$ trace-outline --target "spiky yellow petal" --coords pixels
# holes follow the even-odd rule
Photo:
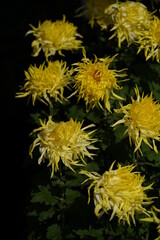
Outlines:
[[[154,240],[160,240],[160,218],[157,217],[157,214],[160,213],[160,209],[159,209],[154,206],[153,207],[151,213],[152,213],[152,217],[140,219],[142,221],[153,222],[157,224],[158,237]]]
[[[152,147],[157,154],[159,152],[158,151],[155,145],[155,140],[159,141],[160,139],[160,104],[156,101],[153,99],[152,94],[144,96],[142,93],[142,97],[140,96],[139,91],[137,86],[136,85],[135,90],[135,91],[137,99],[135,101],[132,97],[131,100],[133,102],[123,107],[122,104],[120,109],[115,109],[115,112],[124,114],[123,118],[111,126],[115,128],[117,125],[122,124],[127,128],[125,132],[129,135],[130,142],[131,144],[132,140],[135,145],[135,151],[139,150],[142,154],[140,147],[143,140],[151,149]],[[151,139],[153,143],[153,148],[152,146],[149,142],[149,139]]]
[[[21,92],[16,93],[16,97],[25,97],[29,96],[32,97],[32,102],[34,106],[35,104],[36,99],[37,99],[52,106],[51,98],[52,98],[56,101],[58,101],[62,102],[64,98],[63,94],[64,90],[64,87],[68,86],[68,85],[70,81],[70,76],[68,67],[66,66],[66,62],[60,61],[56,60],[58,61],[51,62],[51,61],[47,62],[47,66],[45,66],[45,63],[41,64],[39,67],[30,65],[31,66],[27,69],[29,70],[25,72],[26,81],[23,87],[21,87]]]
[[[121,2],[110,5],[109,8],[106,8],[105,13],[110,16],[111,14],[112,18],[112,26],[111,31],[115,31],[114,32],[110,39],[114,38],[112,37],[117,37],[118,41],[118,45],[120,48],[123,41],[127,41],[128,45],[135,42],[137,40],[139,33],[145,29],[145,25],[149,23],[152,18],[152,14],[148,11],[145,5],[139,2],[129,1],[124,1],[126,2]]]
[[[77,74],[75,74],[74,79],[76,91],[78,94],[78,100],[83,99],[84,99],[86,106],[87,111],[94,108],[97,104],[102,108],[101,101],[103,101],[106,109],[107,108],[109,112],[110,110],[110,104],[109,99],[111,98],[120,100],[124,100],[123,98],[119,96],[114,93],[114,89],[119,90],[123,88],[119,86],[118,87],[117,81],[118,82],[117,78],[125,77],[127,73],[122,73],[124,70],[119,70],[109,69],[109,66],[111,62],[112,62],[116,55],[111,58],[107,57],[108,58],[98,58],[95,56],[94,62],[86,57],[85,53],[84,52],[84,56],[81,62],[72,65],[76,67],[72,70]]]
[[[155,20],[149,21],[151,22],[147,25],[146,30],[142,31],[139,35],[138,41],[137,41],[139,45],[140,45],[137,53],[139,53],[143,48],[146,60],[152,58],[152,60],[156,59],[157,62],[160,62],[160,20],[159,18],[155,16],[154,19]]]
[[[77,33],[77,28],[74,24],[67,21],[65,15],[64,15],[62,20],[55,20],[57,21],[53,22],[50,20],[45,20],[41,25],[40,21],[39,24],[37,28],[31,25],[32,30],[30,30],[25,34],[31,34],[31,32],[36,39],[32,42],[33,52],[33,56],[38,56],[41,50],[43,50],[44,54],[48,60],[48,56],[55,55],[58,50],[58,54],[62,54],[61,50],[76,50],[81,47],[82,43],[82,41],[76,38],[78,37],[82,38],[82,36],[81,35]]]
[[[89,136],[94,132],[92,131],[88,133],[84,131],[88,128],[95,126],[92,124],[83,128],[82,127],[82,123],[75,121],[72,119],[66,122],[62,121],[58,123],[52,121],[51,116],[50,116],[47,122],[40,120],[41,126],[37,129],[33,130],[32,134],[37,133],[37,137],[31,145],[30,148],[30,153],[31,157],[35,147],[39,146],[39,151],[41,155],[38,161],[39,165],[43,160],[48,160],[50,165],[52,166],[52,171],[51,176],[52,178],[54,174],[59,168],[59,161],[61,160],[65,166],[69,168],[74,171],[73,166],[82,166],[85,162],[85,157],[92,158],[94,154],[89,152],[89,150],[93,150],[97,149],[92,144],[98,140]],[[82,164],[78,162],[82,161]]]
[[[137,172],[131,172],[136,166],[130,165],[122,167],[119,163],[117,169],[113,170],[114,162],[108,171],[106,171],[101,175],[95,172],[90,172],[83,170],[80,171],[80,173],[85,175],[89,178],[84,181],[92,180],[92,184],[88,187],[88,198],[90,202],[90,191],[93,187],[93,194],[95,209],[95,213],[97,217],[101,217],[104,213],[108,213],[108,211],[112,211],[110,218],[111,221],[115,215],[118,217],[119,222],[127,222],[130,226],[130,217],[135,225],[135,218],[134,216],[136,212],[141,214],[145,214],[149,217],[149,211],[142,206],[152,203],[152,198],[147,197],[145,191],[151,189],[152,189],[152,184],[144,187],[142,185],[144,181],[144,177],[143,177]]]
[[[116,2],[116,0],[98,0],[100,1],[94,0],[87,0],[86,3],[87,8],[89,15],[89,19],[90,17],[89,23],[91,26],[92,27],[94,26],[95,22],[103,29],[106,29],[111,23],[111,18],[104,13],[105,9],[109,7],[112,4]]]

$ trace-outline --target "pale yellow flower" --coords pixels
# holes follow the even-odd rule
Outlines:
[[[32,97],[32,102],[34,106],[35,104],[36,99],[37,99],[43,102],[52,106],[51,98],[52,98],[56,101],[62,102],[64,98],[63,94],[64,90],[64,87],[68,86],[68,85],[70,81],[70,76],[68,68],[66,65],[66,62],[60,61],[56,60],[58,61],[51,62],[51,61],[47,62],[47,66],[46,67],[44,63],[38,67],[34,66],[31,65],[25,73],[26,81],[23,87],[21,87],[21,92],[16,93],[16,97],[28,97],[26,96]]]
[[[147,60],[151,58],[154,60],[155,58],[157,62],[160,62],[160,20],[158,17],[154,17],[154,20],[152,20],[145,30],[140,33],[138,41],[137,41],[139,45],[140,45],[137,53],[139,53],[143,48],[144,50],[145,56],[146,60]]]
[[[32,144],[30,148],[30,154],[33,158],[32,153],[35,147],[39,146],[39,151],[41,155],[38,160],[39,165],[42,161],[49,160],[49,166],[51,165],[52,169],[51,178],[54,174],[59,168],[59,162],[62,161],[64,165],[74,171],[73,166],[82,166],[86,164],[85,157],[91,158],[92,160],[94,154],[88,151],[98,149],[92,145],[98,140],[90,136],[95,130],[90,132],[86,132],[87,129],[94,126],[93,124],[87,126],[82,128],[83,123],[75,121],[72,119],[66,122],[62,121],[57,123],[52,121],[51,115],[47,122],[40,120],[41,127],[37,129],[33,130],[32,134],[37,133],[37,137]],[[80,162],[81,160],[82,164]]]
[[[154,206],[153,207],[153,208],[151,212],[152,213],[152,217],[140,219],[140,220],[149,222],[153,222],[157,224],[158,237],[154,240],[160,240],[160,218],[157,217],[157,213],[160,213],[160,209],[159,209]]]
[[[112,22],[109,14],[108,17],[104,12],[104,10],[110,6],[112,4],[116,2],[116,0],[87,0],[86,3],[87,9],[89,13],[90,20],[89,23],[91,26],[92,27],[94,26],[95,22],[103,29],[107,29],[107,28]]]
[[[76,50],[80,48],[82,43],[82,41],[76,38],[78,37],[82,38],[82,36],[77,32],[77,28],[74,24],[67,21],[66,20],[65,16],[63,16],[63,20],[57,20],[53,22],[49,20],[44,21],[42,24],[40,22],[37,28],[31,25],[32,30],[30,30],[26,33],[28,34],[32,33],[33,35],[36,39],[32,42],[33,52],[33,56],[38,56],[41,50],[43,50],[44,54],[48,60],[48,56],[55,55],[58,50],[58,54],[62,54],[61,50]]]
[[[157,154],[158,152],[157,148],[155,144],[155,140],[159,141],[160,139],[160,105],[157,100],[156,102],[153,98],[151,92],[150,96],[142,94],[142,97],[140,96],[139,91],[137,86],[136,85],[135,90],[135,91],[137,99],[135,101],[131,96],[131,101],[133,102],[123,107],[122,104],[120,109],[115,109],[115,112],[124,114],[124,117],[111,126],[115,127],[120,124],[124,124],[125,127],[127,127],[125,134],[128,133],[130,142],[130,145],[133,142],[135,145],[135,151],[139,150],[142,154],[140,147],[143,140],[151,149],[152,147]],[[153,148],[152,146],[149,142],[148,139],[151,139],[153,143]]]
[[[144,214],[150,216],[148,210],[144,206],[152,203],[152,198],[147,196],[145,192],[147,190],[152,189],[152,184],[147,186],[142,186],[144,179],[138,172],[132,172],[135,166],[131,165],[126,166],[122,167],[119,163],[117,169],[113,170],[114,162],[109,169],[109,171],[106,171],[101,175],[96,172],[90,172],[83,170],[80,171],[80,173],[85,175],[89,178],[84,181],[85,182],[91,180],[92,182],[88,188],[88,204],[90,201],[90,192],[93,187],[93,194],[95,209],[95,215],[100,218],[104,213],[108,213],[111,209],[112,212],[110,218],[111,221],[115,215],[118,217],[119,222],[127,222],[130,226],[130,217],[135,225],[135,216],[134,218],[135,213]]]
[[[104,58],[99,58],[95,57],[94,61],[87,58],[86,57],[85,53],[84,51],[84,56],[81,62],[73,64],[73,66],[77,66],[73,69],[73,73],[75,71],[76,75],[74,77],[76,92],[78,95],[78,101],[82,98],[85,102],[87,111],[94,108],[97,104],[103,109],[103,108],[100,102],[103,101],[106,109],[107,108],[109,112],[110,110],[110,105],[109,98],[120,100],[124,100],[125,99],[121,97],[114,93],[114,89],[118,90],[123,89],[117,83],[119,78],[125,77],[126,75],[127,74],[121,72],[124,70],[119,70],[109,69],[109,65],[114,59],[116,55],[111,58],[110,57]]]
[[[115,37],[118,39],[118,45],[120,48],[123,41],[127,41],[128,45],[135,42],[137,40],[139,33],[145,29],[145,25],[149,23],[152,18],[152,14],[147,10],[146,6],[139,2],[127,1],[125,2],[113,4],[108,8],[106,8],[105,13],[108,15],[113,15],[112,18],[113,26],[110,31],[114,31],[113,35],[109,38],[111,39]]]

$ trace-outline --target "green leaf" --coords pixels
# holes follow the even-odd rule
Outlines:
[[[44,186],[40,185],[37,187],[39,188],[39,192],[32,193],[32,196],[31,203],[44,203],[46,205],[50,205],[52,206],[58,203],[58,199],[53,197],[52,193],[51,192],[50,186],[48,185]]]
[[[85,170],[90,171],[90,172],[93,171],[97,171],[98,173],[99,169],[100,171],[99,166],[97,161],[92,161],[85,166]]]
[[[124,134],[124,133],[126,129],[123,125],[121,125],[117,126],[117,127],[113,132],[113,133],[115,137],[115,143],[118,143],[120,142],[125,138],[129,136],[125,135]]]
[[[74,187],[80,187],[81,183],[82,183],[83,179],[82,175],[78,174],[76,174],[76,177],[72,177],[69,181],[69,175],[68,177],[67,175],[68,179],[65,184],[65,187],[71,187],[69,188]],[[70,172],[70,176],[72,176],[72,172]]]
[[[96,239],[100,240],[104,240],[104,235],[103,237],[104,233],[103,228],[95,229],[90,227],[89,229],[79,229],[74,231],[74,233],[80,237],[80,239],[86,239],[86,237],[94,237]]]
[[[81,121],[85,118],[86,114],[83,108],[81,107],[77,104],[76,105],[72,105],[66,113],[67,117],[72,118],[75,120],[75,119],[79,121]]]
[[[70,189],[68,189],[70,188],[66,189],[66,204],[69,205],[73,204],[76,198],[80,197],[81,195],[79,191]]]
[[[103,151],[105,151],[107,148],[108,147],[107,144],[106,144],[102,142],[100,145]]]
[[[75,235],[77,235],[81,238],[79,239],[84,239],[85,236],[89,236],[90,235],[90,231],[86,229],[79,229],[77,230],[76,230],[73,232],[77,234]]]
[[[70,233],[65,236],[66,238],[66,240],[69,239],[67,240],[75,239],[75,238],[74,234]]]
[[[30,115],[34,122],[38,125],[39,125],[39,119],[41,114],[39,113],[30,113]]]
[[[88,120],[92,121],[94,123],[100,123],[101,119],[101,116],[94,111],[90,111],[87,115],[88,116],[86,116]]]
[[[47,228],[46,239],[51,240],[62,240],[62,236],[60,226],[57,224],[53,224]]]
[[[55,214],[55,210],[53,207],[49,209],[50,210],[40,212],[40,213],[38,218],[40,222],[44,221],[48,219],[53,218],[51,217]]]
[[[32,210],[34,211],[29,211],[28,214],[28,216],[35,217],[37,217],[38,214],[37,214],[36,210]]]

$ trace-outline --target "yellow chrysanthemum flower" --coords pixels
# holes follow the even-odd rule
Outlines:
[[[40,22],[37,28],[31,25],[32,30],[30,30],[25,34],[29,34],[32,33],[33,35],[36,39],[32,42],[33,52],[33,56],[38,56],[40,51],[43,50],[47,59],[50,56],[55,54],[57,50],[59,54],[62,54],[61,50],[71,50],[78,49],[81,47],[82,41],[77,39],[77,37],[83,38],[82,37],[78,32],[77,34],[77,27],[72,23],[67,22],[65,16],[63,16],[63,20],[57,20],[53,22],[49,20],[44,21],[42,24]]]
[[[139,37],[138,41],[137,41],[139,45],[140,45],[137,53],[139,53],[143,48],[144,50],[145,56],[146,60],[147,60],[151,58],[154,60],[155,58],[157,62],[160,62],[160,20],[158,17],[154,17],[154,20],[152,20],[145,30],[141,32]]]
[[[128,133],[130,142],[131,145],[132,140],[135,145],[135,151],[139,150],[142,154],[140,147],[143,140],[151,149],[152,147],[157,154],[158,152],[157,148],[155,144],[155,140],[159,141],[160,139],[160,104],[156,101],[154,101],[152,94],[151,92],[150,96],[142,94],[141,98],[139,92],[137,85],[135,91],[137,99],[135,101],[131,96],[131,101],[133,102],[123,107],[122,104],[120,109],[115,109],[115,112],[124,114],[124,117],[111,126],[115,127],[120,124],[124,124],[124,126],[128,128],[127,129],[124,134]],[[153,148],[152,146],[148,141],[148,139],[152,139],[153,144]]]
[[[146,190],[152,189],[152,184],[148,186],[143,187],[142,185],[144,181],[144,177],[141,176],[140,173],[132,172],[135,166],[131,165],[122,167],[118,163],[118,169],[112,170],[114,163],[110,167],[109,171],[105,171],[103,175],[101,175],[96,172],[90,172],[83,170],[80,171],[80,173],[85,175],[89,178],[84,181],[85,182],[91,179],[92,183],[88,188],[88,204],[90,201],[90,192],[91,188],[94,188],[93,193],[95,209],[95,213],[97,217],[101,217],[105,213],[111,210],[112,212],[110,219],[111,221],[115,215],[118,217],[119,222],[123,222],[127,221],[130,226],[130,216],[135,225],[135,219],[134,217],[135,213],[145,214],[149,216],[149,211],[142,206],[152,203],[152,198],[147,197],[145,193]]]
[[[117,70],[109,69],[109,66],[111,62],[112,62],[116,55],[111,58],[107,57],[108,58],[101,58],[97,59],[96,55],[94,61],[91,60],[87,58],[84,51],[84,56],[81,62],[73,64],[73,66],[77,66],[73,69],[73,73],[75,70],[76,74],[74,77],[76,92],[74,92],[79,94],[78,102],[82,97],[85,101],[86,105],[87,112],[88,111],[92,108],[93,109],[98,103],[101,108],[103,108],[100,102],[100,101],[104,101],[104,104],[106,108],[110,111],[110,105],[109,98],[120,100],[124,100],[125,99],[121,97],[114,93],[114,89],[119,90],[123,88],[117,85],[117,78],[128,76],[124,73],[120,73],[125,69],[121,70]]]
[[[47,66],[46,67],[44,63],[38,67],[34,66],[31,65],[28,69],[28,71],[25,71],[26,82],[22,88],[21,86],[21,92],[16,93],[16,97],[25,97],[29,96],[32,97],[32,102],[34,106],[35,104],[36,99],[48,104],[49,103],[52,107],[52,103],[50,99],[50,98],[54,98],[55,101],[59,101],[62,102],[64,98],[63,94],[64,90],[64,87],[68,86],[68,85],[70,81],[70,74],[67,65],[66,67],[66,62],[60,61],[56,60],[58,61],[51,62],[51,61],[47,62]]]
[[[160,209],[159,209],[154,206],[153,205],[153,210],[151,212],[153,217],[140,219],[143,221],[152,222],[153,222],[157,224],[157,228],[158,234],[159,236],[154,240],[160,240],[160,218],[158,218],[155,212],[160,213]]]
[[[91,27],[93,27],[95,22],[103,29],[105,29],[110,25],[112,21],[111,20],[110,15],[107,16],[104,12],[104,10],[112,4],[116,2],[116,0],[98,0],[100,1],[94,0],[87,0],[86,3],[87,9],[89,13],[90,17],[89,25],[90,23]]]
[[[111,39],[114,37],[118,37],[118,46],[121,47],[121,43],[126,40],[128,44],[128,45],[135,42],[137,40],[139,33],[145,29],[145,25],[149,23],[149,22],[152,18],[152,14],[147,10],[146,6],[139,2],[127,1],[125,2],[113,4],[108,8],[106,8],[105,13],[108,15],[114,15],[112,16],[113,22],[113,26],[110,31],[114,31],[113,35],[109,38]]]
[[[33,130],[31,134],[39,132],[36,139],[35,139],[30,148],[30,154],[32,158],[32,153],[35,147],[39,146],[39,152],[42,154],[38,160],[39,165],[43,160],[48,160],[52,168],[51,178],[54,174],[59,168],[59,161],[61,160],[65,166],[69,168],[74,171],[73,166],[81,166],[85,164],[85,157],[92,158],[94,154],[89,152],[88,150],[93,150],[98,149],[92,145],[98,140],[89,136],[96,130],[94,130],[88,133],[84,131],[89,128],[95,126],[92,124],[82,128],[82,123],[75,121],[72,119],[66,122],[62,121],[58,123],[52,121],[51,116],[50,116],[48,122],[40,120],[41,127],[37,129]],[[81,160],[83,164],[78,163]]]

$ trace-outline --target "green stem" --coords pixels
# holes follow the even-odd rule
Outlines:
[[[160,168],[159,166],[157,166],[154,164],[147,162],[139,162],[138,165],[146,165],[151,166],[155,168]]]
[[[133,160],[134,164],[137,164],[139,162],[140,156],[138,151],[134,152],[133,153]]]
[[[63,170],[62,167],[64,166],[60,166],[60,172],[61,188],[61,200],[62,198],[60,210],[61,212],[61,219],[60,224],[62,235],[62,239],[65,239],[65,220],[66,204],[66,193],[65,182],[65,178],[63,174]]]

